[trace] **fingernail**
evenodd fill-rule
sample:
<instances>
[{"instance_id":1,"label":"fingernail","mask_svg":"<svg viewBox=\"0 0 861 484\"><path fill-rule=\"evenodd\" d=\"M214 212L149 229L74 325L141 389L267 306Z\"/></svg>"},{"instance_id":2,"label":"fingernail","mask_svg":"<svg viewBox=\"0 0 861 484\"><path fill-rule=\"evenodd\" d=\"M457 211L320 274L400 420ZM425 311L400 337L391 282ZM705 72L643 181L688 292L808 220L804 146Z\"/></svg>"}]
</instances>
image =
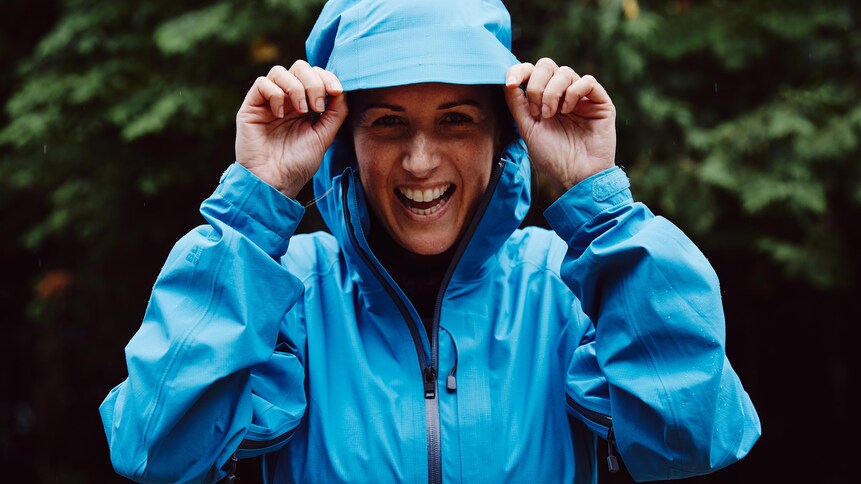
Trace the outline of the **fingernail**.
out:
<instances>
[{"instance_id":1,"label":"fingernail","mask_svg":"<svg viewBox=\"0 0 861 484\"><path fill-rule=\"evenodd\" d=\"M540 114L540 111L537 105L533 104L530 104L530 112L531 116L536 117Z\"/></svg>"},{"instance_id":2,"label":"fingernail","mask_svg":"<svg viewBox=\"0 0 861 484\"><path fill-rule=\"evenodd\" d=\"M321 98L317 100L315 104L315 108L316 112L321 113L325 110L325 104L324 100Z\"/></svg>"},{"instance_id":3,"label":"fingernail","mask_svg":"<svg viewBox=\"0 0 861 484\"><path fill-rule=\"evenodd\" d=\"M548 105L544 104L543 106L542 104L542 117L547 118L550 116L550 108Z\"/></svg>"},{"instance_id":4,"label":"fingernail","mask_svg":"<svg viewBox=\"0 0 861 484\"><path fill-rule=\"evenodd\" d=\"M506 79L506 84L507 86L511 86L515 85L516 81L516 78L512 75L513 76L508 76Z\"/></svg>"},{"instance_id":5,"label":"fingernail","mask_svg":"<svg viewBox=\"0 0 861 484\"><path fill-rule=\"evenodd\" d=\"M303 113L307 113L308 111L307 101L303 99L301 99L299 104L300 110Z\"/></svg>"},{"instance_id":6,"label":"fingernail","mask_svg":"<svg viewBox=\"0 0 861 484\"><path fill-rule=\"evenodd\" d=\"M341 84L336 82L335 82L332 87L334 91L343 91L343 88Z\"/></svg>"},{"instance_id":7,"label":"fingernail","mask_svg":"<svg viewBox=\"0 0 861 484\"><path fill-rule=\"evenodd\" d=\"M564 113L568 113L568 109L569 105L568 101L564 101L562 107L562 112Z\"/></svg>"},{"instance_id":8,"label":"fingernail","mask_svg":"<svg viewBox=\"0 0 861 484\"><path fill-rule=\"evenodd\" d=\"M283 118L285 115L285 110L284 106L281 106L278 111L278 116L279 118Z\"/></svg>"}]
</instances>

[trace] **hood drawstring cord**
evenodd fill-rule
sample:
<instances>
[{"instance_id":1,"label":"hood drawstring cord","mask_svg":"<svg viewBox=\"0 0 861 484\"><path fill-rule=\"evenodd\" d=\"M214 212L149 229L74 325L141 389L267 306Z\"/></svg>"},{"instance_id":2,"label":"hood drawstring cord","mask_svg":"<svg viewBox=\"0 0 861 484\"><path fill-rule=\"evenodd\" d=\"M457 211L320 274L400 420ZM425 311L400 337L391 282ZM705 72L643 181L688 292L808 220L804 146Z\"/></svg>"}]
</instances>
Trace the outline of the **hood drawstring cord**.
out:
<instances>
[{"instance_id":1,"label":"hood drawstring cord","mask_svg":"<svg viewBox=\"0 0 861 484\"><path fill-rule=\"evenodd\" d=\"M608 436L607 440L608 446L608 455L607 460L608 468L609 472L614 473L618 472L619 468L618 460L615 454L615 437L613 428L612 423L609 428Z\"/></svg>"},{"instance_id":2,"label":"hood drawstring cord","mask_svg":"<svg viewBox=\"0 0 861 484\"><path fill-rule=\"evenodd\" d=\"M457 388L456 375L458 360L458 356L457 347L453 337L451 339L454 350L455 355L455 359L454 364L448 375L446 384L446 388L449 393L454 393Z\"/></svg>"}]
</instances>

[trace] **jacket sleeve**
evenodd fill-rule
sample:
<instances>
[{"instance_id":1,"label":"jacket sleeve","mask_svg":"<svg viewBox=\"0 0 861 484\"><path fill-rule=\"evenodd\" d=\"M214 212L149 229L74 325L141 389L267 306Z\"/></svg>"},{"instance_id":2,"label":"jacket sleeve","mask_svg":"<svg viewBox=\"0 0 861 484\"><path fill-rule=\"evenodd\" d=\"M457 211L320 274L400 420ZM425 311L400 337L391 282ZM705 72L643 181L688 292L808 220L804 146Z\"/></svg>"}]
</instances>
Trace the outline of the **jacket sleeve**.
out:
<instances>
[{"instance_id":1,"label":"jacket sleeve","mask_svg":"<svg viewBox=\"0 0 861 484\"><path fill-rule=\"evenodd\" d=\"M128 378L111 391L99 408L116 472L138 482L213 482L225 476L229 458L236 452L246 456L275 449L286 442L305 411L304 370L296 351L303 343L282 332L282 320L303 292L303 284L278 263L305 209L234 163L224 174L215 193L200 206L207 223L186 235L174 246L154 286L141 327L125 348Z\"/></svg>"},{"instance_id":2,"label":"jacket sleeve","mask_svg":"<svg viewBox=\"0 0 861 484\"><path fill-rule=\"evenodd\" d=\"M587 416L597 394L607 393L617 448L631 476L638 481L672 479L708 473L733 463L747 454L761 433L759 417L725 353L725 325L718 279L705 257L680 230L664 218L653 215L643 204L632 201L627 175L617 166L582 181L545 211L548 222L569 247L561 268L562 278L580 300L586 321L595 322L594 334L574 354L568 377L569 404L581 402ZM600 432L600 427L578 415L589 427Z\"/></svg>"}]
</instances>

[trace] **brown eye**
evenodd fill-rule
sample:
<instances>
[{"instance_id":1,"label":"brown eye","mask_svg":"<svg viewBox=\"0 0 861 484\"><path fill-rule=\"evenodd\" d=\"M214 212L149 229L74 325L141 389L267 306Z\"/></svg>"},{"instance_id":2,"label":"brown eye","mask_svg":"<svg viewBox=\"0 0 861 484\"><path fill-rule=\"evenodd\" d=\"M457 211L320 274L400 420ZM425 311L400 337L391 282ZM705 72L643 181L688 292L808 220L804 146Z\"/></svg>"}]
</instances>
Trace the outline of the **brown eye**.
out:
<instances>
[{"instance_id":1,"label":"brown eye","mask_svg":"<svg viewBox=\"0 0 861 484\"><path fill-rule=\"evenodd\" d=\"M387 127L399 126L403 124L403 121L399 117L392 115L386 115L376 119L372 122L372 126Z\"/></svg>"},{"instance_id":2,"label":"brown eye","mask_svg":"<svg viewBox=\"0 0 861 484\"><path fill-rule=\"evenodd\" d=\"M471 123L473 121L471 117L460 113L453 112L451 113L446 113L441 121L445 124L456 125Z\"/></svg>"}]
</instances>

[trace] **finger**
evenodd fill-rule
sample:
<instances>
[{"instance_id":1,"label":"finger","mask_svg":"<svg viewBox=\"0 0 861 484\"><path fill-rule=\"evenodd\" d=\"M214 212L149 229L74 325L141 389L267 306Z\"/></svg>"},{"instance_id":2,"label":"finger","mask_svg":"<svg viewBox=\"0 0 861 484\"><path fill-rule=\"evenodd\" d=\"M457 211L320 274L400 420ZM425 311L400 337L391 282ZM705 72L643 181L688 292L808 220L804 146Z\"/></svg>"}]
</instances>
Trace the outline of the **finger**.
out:
<instances>
[{"instance_id":1,"label":"finger","mask_svg":"<svg viewBox=\"0 0 861 484\"><path fill-rule=\"evenodd\" d=\"M555 62L548 58L542 58L536 63L534 71L530 77L526 87L526 91L529 102L530 113L533 117L537 117L542 114L543 96L549 81L558 69L558 67Z\"/></svg>"},{"instance_id":2,"label":"finger","mask_svg":"<svg viewBox=\"0 0 861 484\"><path fill-rule=\"evenodd\" d=\"M530 115L528 102L524 90L520 87L521 79L519 75L521 70L517 69L512 73L510 68L507 76L507 80L503 90L506 102L520 133L526 133L535 121Z\"/></svg>"},{"instance_id":3,"label":"finger","mask_svg":"<svg viewBox=\"0 0 861 484\"><path fill-rule=\"evenodd\" d=\"M328 102L325 110L314 125L314 129L321 133L321 137L327 146L332 143L337 133L347 116L348 112L348 106L346 100L346 94L342 92L337 94L330 94L328 98Z\"/></svg>"},{"instance_id":4,"label":"finger","mask_svg":"<svg viewBox=\"0 0 861 484\"><path fill-rule=\"evenodd\" d=\"M545 118L551 117L560 112L560 105L565 102L565 97L568 87L580 78L577 73L567 66L561 66L554 74L548 82L543 95L542 106L542 116Z\"/></svg>"},{"instance_id":5,"label":"finger","mask_svg":"<svg viewBox=\"0 0 861 484\"><path fill-rule=\"evenodd\" d=\"M523 63L519 64L516 64L509 67L506 73L506 79L505 88L518 87L526 81L528 80L534 69L534 65L530 63Z\"/></svg>"},{"instance_id":6,"label":"finger","mask_svg":"<svg viewBox=\"0 0 861 484\"><path fill-rule=\"evenodd\" d=\"M565 102L565 95L570 85L580 78L574 70L567 66L561 66L553 75L547 83L542 100L541 111L541 116L547 118L555 116L557 112L561 112L560 105Z\"/></svg>"},{"instance_id":7,"label":"finger","mask_svg":"<svg viewBox=\"0 0 861 484\"><path fill-rule=\"evenodd\" d=\"M267 75L267 78L277 85L287 94L294 109L300 113L307 113L308 111L304 87L299 80L282 66L278 65L273 67Z\"/></svg>"},{"instance_id":8,"label":"finger","mask_svg":"<svg viewBox=\"0 0 861 484\"><path fill-rule=\"evenodd\" d=\"M611 104L612 101L603 86L591 75L585 75L567 88L562 110L566 114L572 112L581 99L585 98L594 103L599 104Z\"/></svg>"},{"instance_id":9,"label":"finger","mask_svg":"<svg viewBox=\"0 0 861 484\"><path fill-rule=\"evenodd\" d=\"M249 106L260 107L268 104L273 115L280 118L284 116L285 91L268 78L262 76L257 78L247 94L243 104Z\"/></svg>"},{"instance_id":10,"label":"finger","mask_svg":"<svg viewBox=\"0 0 861 484\"><path fill-rule=\"evenodd\" d=\"M330 95L337 95L343 93L343 88L335 74L319 67L316 66L312 68L320 77L324 84L326 93Z\"/></svg>"},{"instance_id":11,"label":"finger","mask_svg":"<svg viewBox=\"0 0 861 484\"><path fill-rule=\"evenodd\" d=\"M309 107L316 113L321 113L325 111L325 103L326 87L319 73L312 68L306 61L298 60L290 67L290 72L297 77L304 87L308 102Z\"/></svg>"}]
</instances>

